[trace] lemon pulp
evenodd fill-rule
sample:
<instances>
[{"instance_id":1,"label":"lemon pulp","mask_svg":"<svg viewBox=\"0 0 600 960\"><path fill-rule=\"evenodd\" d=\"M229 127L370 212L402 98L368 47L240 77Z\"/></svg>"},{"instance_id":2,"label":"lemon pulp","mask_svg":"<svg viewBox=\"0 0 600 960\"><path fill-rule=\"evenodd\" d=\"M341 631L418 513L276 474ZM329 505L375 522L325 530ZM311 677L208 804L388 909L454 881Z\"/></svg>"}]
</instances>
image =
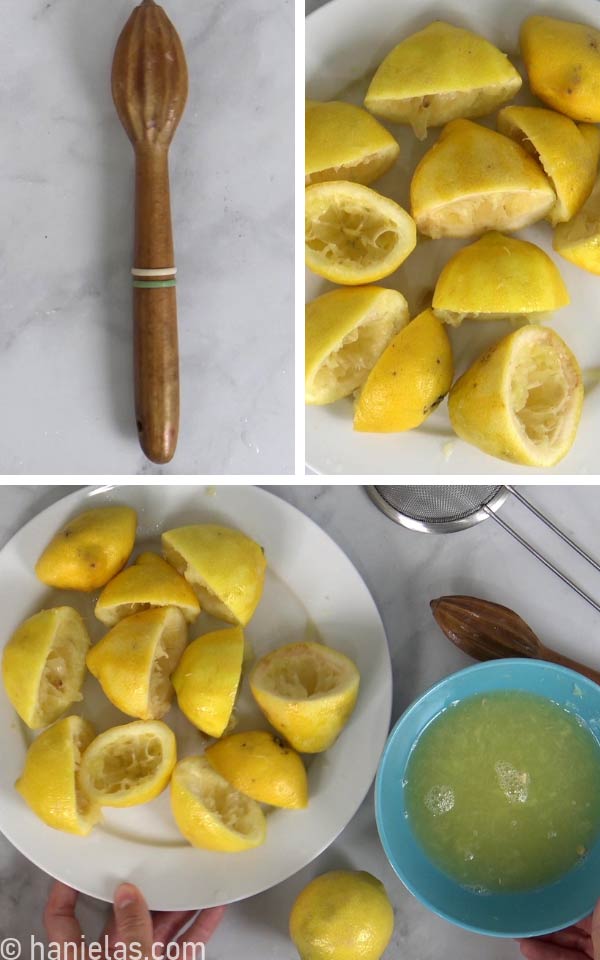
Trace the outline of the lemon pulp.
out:
<instances>
[{"instance_id":1,"label":"lemon pulp","mask_svg":"<svg viewBox=\"0 0 600 960\"><path fill-rule=\"evenodd\" d=\"M85 657L90 642L83 620L75 610L69 607L59 607L39 612L20 625L4 648L2 660L2 675L7 694L13 706L23 721L32 729L40 729L55 721L73 703L82 699L81 690L85 673Z\"/></svg>"},{"instance_id":2,"label":"lemon pulp","mask_svg":"<svg viewBox=\"0 0 600 960\"><path fill-rule=\"evenodd\" d=\"M396 226L393 220L373 211L371 207L357 201L332 199L322 213L312 217L307 226L306 242L308 247L332 262L336 262L340 259L352 262L362 267L370 267L388 256L396 244Z\"/></svg>"},{"instance_id":3,"label":"lemon pulp","mask_svg":"<svg viewBox=\"0 0 600 960\"><path fill-rule=\"evenodd\" d=\"M94 740L86 750L82 759L81 774L83 786L92 799L101 805L112 806L129 806L154 799L166 787L176 760L176 744L174 735L168 726L159 721L136 721L106 731Z\"/></svg>"},{"instance_id":4,"label":"lemon pulp","mask_svg":"<svg viewBox=\"0 0 600 960\"><path fill-rule=\"evenodd\" d=\"M493 456L529 466L546 467L558 463L568 452L574 442L581 414L583 398L582 376L576 359L562 339L551 329L529 324L504 337L482 354L452 387L449 398L449 413L453 428L460 437Z\"/></svg>"},{"instance_id":5,"label":"lemon pulp","mask_svg":"<svg viewBox=\"0 0 600 960\"><path fill-rule=\"evenodd\" d=\"M305 189L305 257L308 268L329 280L348 285L357 285L381 279L396 270L416 246L416 228L413 220L401 206L367 186L347 181L334 181L326 183L315 183Z\"/></svg>"},{"instance_id":6,"label":"lemon pulp","mask_svg":"<svg viewBox=\"0 0 600 960\"><path fill-rule=\"evenodd\" d=\"M306 386L306 403L331 403L349 395L364 383L370 371L383 352L394 335L408 320L408 308L403 296L395 291L372 287L360 287L353 290L335 290L320 297L308 305L306 315L306 333L307 365L313 358L312 350L316 356L323 351L322 346L326 336L325 312L327 304L333 300L368 291L373 296L380 295L352 329L339 340L313 371L307 371Z\"/></svg>"},{"instance_id":7,"label":"lemon pulp","mask_svg":"<svg viewBox=\"0 0 600 960\"><path fill-rule=\"evenodd\" d=\"M518 358L512 373L511 386L511 406L523 432L529 441L537 445L554 445L562 430L564 419L571 402L571 395L559 355L546 349L544 344L535 344L530 353Z\"/></svg>"},{"instance_id":8,"label":"lemon pulp","mask_svg":"<svg viewBox=\"0 0 600 960\"><path fill-rule=\"evenodd\" d=\"M174 817L181 833L195 847L225 852L238 852L258 846L264 842L266 831L266 819L259 804L236 790L212 767L204 757L192 756L179 762L174 771L171 786L171 803Z\"/></svg>"}]
</instances>

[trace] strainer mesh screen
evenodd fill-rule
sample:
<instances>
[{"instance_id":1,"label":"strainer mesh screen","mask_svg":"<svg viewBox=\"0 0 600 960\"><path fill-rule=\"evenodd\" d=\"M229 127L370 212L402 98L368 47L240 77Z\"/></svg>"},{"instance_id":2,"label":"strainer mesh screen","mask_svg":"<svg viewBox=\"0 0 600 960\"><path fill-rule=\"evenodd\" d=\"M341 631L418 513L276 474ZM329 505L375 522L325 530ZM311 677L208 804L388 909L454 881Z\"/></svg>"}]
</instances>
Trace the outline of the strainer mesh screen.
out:
<instances>
[{"instance_id":1,"label":"strainer mesh screen","mask_svg":"<svg viewBox=\"0 0 600 960\"><path fill-rule=\"evenodd\" d=\"M442 523L461 520L470 517L491 501L501 488L497 486L476 485L468 486L464 485L424 486L413 485L401 486L377 486L377 491L391 507L406 517L426 523Z\"/></svg>"}]
</instances>

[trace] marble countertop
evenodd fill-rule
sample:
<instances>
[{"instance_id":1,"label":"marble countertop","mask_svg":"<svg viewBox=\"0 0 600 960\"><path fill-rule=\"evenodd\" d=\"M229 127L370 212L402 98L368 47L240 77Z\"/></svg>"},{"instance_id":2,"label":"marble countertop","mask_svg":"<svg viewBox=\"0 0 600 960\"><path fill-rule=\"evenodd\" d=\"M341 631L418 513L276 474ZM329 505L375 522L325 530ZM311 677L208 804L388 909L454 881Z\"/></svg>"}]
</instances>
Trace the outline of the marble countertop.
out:
<instances>
[{"instance_id":1,"label":"marble countertop","mask_svg":"<svg viewBox=\"0 0 600 960\"><path fill-rule=\"evenodd\" d=\"M146 461L138 446L132 404L131 291L133 152L117 118L110 95L110 67L116 39L134 5L133 0L19 0L6 19L0 40L3 134L0 152L0 198L4 227L0 263L3 291L0 313L0 406L3 431L0 474L283 474L293 472L293 109L294 9L292 0L164 1L184 43L190 68L190 99L171 152L172 195L177 261L182 383L182 426L178 453L170 466L158 469Z\"/></svg>"},{"instance_id":2,"label":"marble countertop","mask_svg":"<svg viewBox=\"0 0 600 960\"><path fill-rule=\"evenodd\" d=\"M427 601L444 594L469 593L510 605L517 610L548 645L599 668L597 615L551 575L491 520L466 532L444 537L426 536L398 528L375 509L361 487L287 486L268 488L313 518L333 537L355 563L372 592L384 620L392 655L394 682L393 721L416 696L441 677L466 665L470 661L443 638L431 617ZM269 892L232 906L207 951L207 960L229 960L246 957L250 960L297 960L286 933L288 913L295 896L310 878L329 869L348 867L368 870L383 880L396 907L395 934L384 960L403 957L413 960L515 960L519 953L513 943L466 933L431 914L405 890L388 865L377 838L371 790L355 818L328 851L294 877ZM0 836L0 937L27 938L33 933L42 938L41 915L50 880ZM592 552L600 541L600 516L598 487L529 487L529 497ZM505 503L501 516L527 535L598 598L600 591L599 578L544 530L514 501ZM4 487L0 488L0 543L4 543L24 522L72 488ZM83 897L81 915L89 935L98 933L105 906Z\"/></svg>"}]
</instances>

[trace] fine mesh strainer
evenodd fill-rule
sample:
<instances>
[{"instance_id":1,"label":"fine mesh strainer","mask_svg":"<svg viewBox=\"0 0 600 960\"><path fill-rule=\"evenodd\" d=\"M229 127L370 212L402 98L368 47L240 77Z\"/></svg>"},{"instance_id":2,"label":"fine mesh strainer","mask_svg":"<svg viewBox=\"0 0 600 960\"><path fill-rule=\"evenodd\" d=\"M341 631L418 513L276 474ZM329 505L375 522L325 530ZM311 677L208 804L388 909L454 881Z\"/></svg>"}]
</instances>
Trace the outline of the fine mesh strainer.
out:
<instances>
[{"instance_id":1,"label":"fine mesh strainer","mask_svg":"<svg viewBox=\"0 0 600 960\"><path fill-rule=\"evenodd\" d=\"M558 527L514 487L507 485L494 486L486 485L422 485L390 486L367 486L369 495L378 508L391 520L409 529L425 533L449 533L468 528L490 517L546 567L599 613L600 605L589 595L502 519L497 513L509 496L513 496L539 520L600 573L600 564Z\"/></svg>"}]
</instances>

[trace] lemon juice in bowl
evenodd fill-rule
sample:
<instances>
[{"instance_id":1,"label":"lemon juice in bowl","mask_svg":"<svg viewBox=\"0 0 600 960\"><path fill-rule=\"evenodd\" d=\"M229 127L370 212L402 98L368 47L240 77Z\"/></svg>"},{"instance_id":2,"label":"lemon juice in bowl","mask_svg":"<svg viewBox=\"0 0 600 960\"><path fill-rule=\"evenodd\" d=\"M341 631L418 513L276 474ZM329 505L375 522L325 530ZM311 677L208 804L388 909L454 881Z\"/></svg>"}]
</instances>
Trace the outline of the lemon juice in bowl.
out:
<instances>
[{"instance_id":1,"label":"lemon juice in bowl","mask_svg":"<svg viewBox=\"0 0 600 960\"><path fill-rule=\"evenodd\" d=\"M518 691L494 691L469 697L448 707L430 722L416 742L409 759L403 781L405 810L411 829L432 863L461 885L483 894L532 890L553 883L583 860L600 832L600 744L574 713L540 695Z\"/></svg>"}]
</instances>

